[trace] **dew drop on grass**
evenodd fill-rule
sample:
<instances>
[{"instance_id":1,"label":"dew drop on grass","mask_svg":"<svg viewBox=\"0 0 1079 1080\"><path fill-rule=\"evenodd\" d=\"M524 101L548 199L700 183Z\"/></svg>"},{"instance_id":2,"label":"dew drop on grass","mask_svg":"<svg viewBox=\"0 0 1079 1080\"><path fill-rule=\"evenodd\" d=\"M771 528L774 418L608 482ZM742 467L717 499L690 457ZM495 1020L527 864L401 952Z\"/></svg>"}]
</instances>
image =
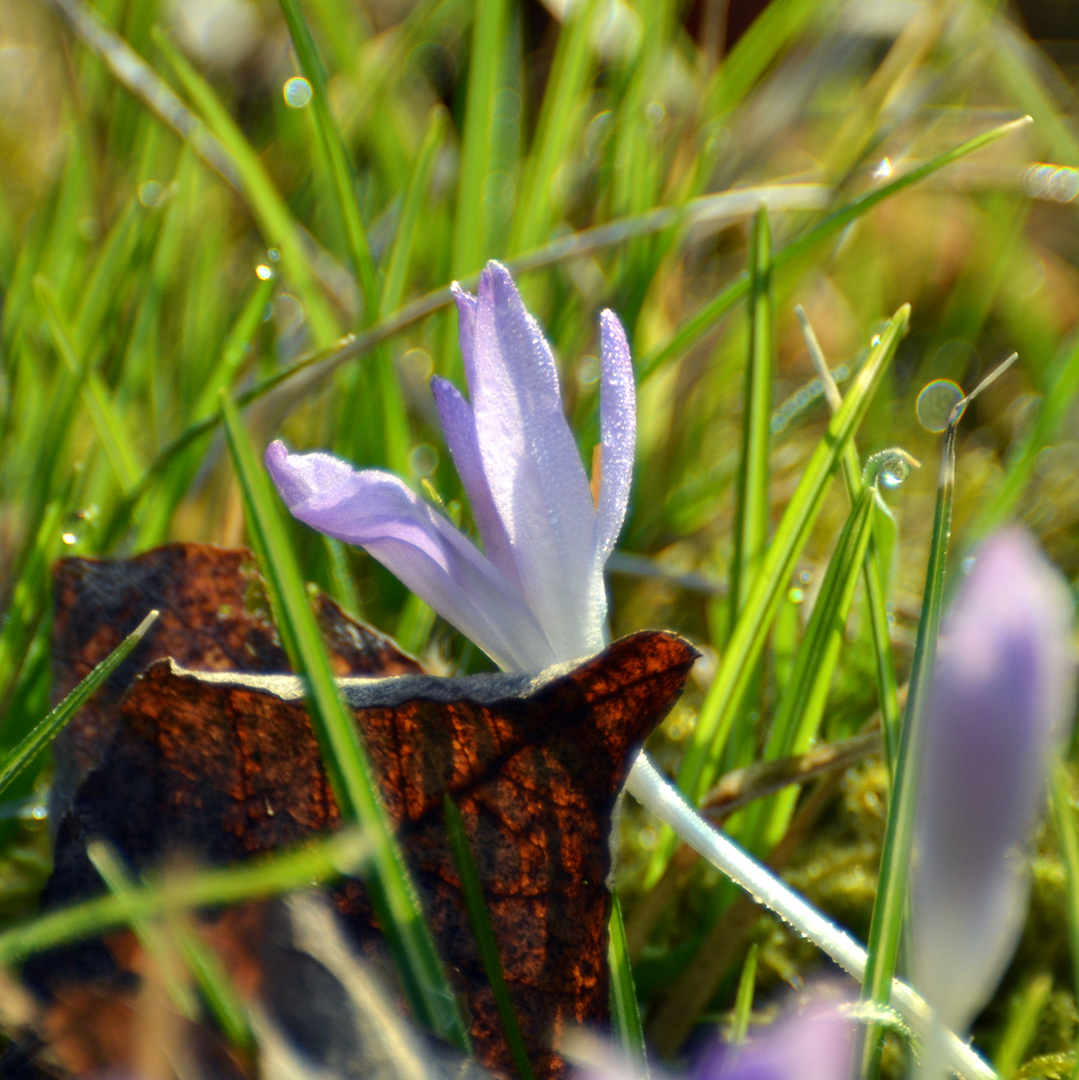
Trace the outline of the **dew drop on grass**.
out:
<instances>
[{"instance_id":1,"label":"dew drop on grass","mask_svg":"<svg viewBox=\"0 0 1079 1080\"><path fill-rule=\"evenodd\" d=\"M303 108L310 102L312 95L312 87L308 80L300 76L295 76L286 81L283 88L284 99L287 105L292 108Z\"/></svg>"},{"instance_id":2,"label":"dew drop on grass","mask_svg":"<svg viewBox=\"0 0 1079 1080\"><path fill-rule=\"evenodd\" d=\"M935 433L943 432L947 427L952 410L963 397L963 390L953 381L946 379L937 379L927 384L919 394L916 404L916 413L919 421L926 430Z\"/></svg>"}]
</instances>

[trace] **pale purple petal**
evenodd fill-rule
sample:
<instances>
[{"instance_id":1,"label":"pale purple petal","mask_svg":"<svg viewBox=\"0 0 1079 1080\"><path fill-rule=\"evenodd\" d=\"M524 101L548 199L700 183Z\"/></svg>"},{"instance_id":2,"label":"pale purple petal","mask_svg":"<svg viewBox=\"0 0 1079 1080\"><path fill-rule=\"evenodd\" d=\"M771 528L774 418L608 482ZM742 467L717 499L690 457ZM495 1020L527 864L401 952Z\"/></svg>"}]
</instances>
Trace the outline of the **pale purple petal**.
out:
<instances>
[{"instance_id":1,"label":"pale purple petal","mask_svg":"<svg viewBox=\"0 0 1079 1080\"><path fill-rule=\"evenodd\" d=\"M470 385L480 455L495 506L507 532L525 598L559 656L567 659L596 651L603 644L603 629L592 616L595 579L594 547L595 513L587 480L575 442L565 419L553 356L535 320L527 312L507 270L497 263L489 263L480 278L474 330L474 376Z\"/></svg>"},{"instance_id":2,"label":"pale purple petal","mask_svg":"<svg viewBox=\"0 0 1079 1080\"><path fill-rule=\"evenodd\" d=\"M475 378L474 357L474 337L477 302L476 297L462 289L457 282L453 282L450 288L458 309L459 339L463 360L466 379L469 386L473 384Z\"/></svg>"},{"instance_id":3,"label":"pale purple petal","mask_svg":"<svg viewBox=\"0 0 1079 1080\"><path fill-rule=\"evenodd\" d=\"M526 670L543 667L558 659L517 590L494 565L446 519L421 500L396 477L374 470L358 471L328 454L290 454L279 440L266 449L266 465L290 511L299 520L331 536L361 546L504 668Z\"/></svg>"},{"instance_id":4,"label":"pale purple petal","mask_svg":"<svg viewBox=\"0 0 1079 1080\"><path fill-rule=\"evenodd\" d=\"M624 522L631 486L635 449L636 427L636 406L633 370L629 347L622 325L612 311L605 310L600 314L601 337L601 472L596 524L596 554L602 565L610 555Z\"/></svg>"},{"instance_id":5,"label":"pale purple petal","mask_svg":"<svg viewBox=\"0 0 1079 1080\"><path fill-rule=\"evenodd\" d=\"M494 504L480 457L474 416L471 407L451 383L436 376L431 379L431 386L443 431L459 476L465 488L487 557L519 588L520 584L508 536Z\"/></svg>"},{"instance_id":6,"label":"pale purple petal","mask_svg":"<svg viewBox=\"0 0 1079 1080\"><path fill-rule=\"evenodd\" d=\"M1011 528L986 542L945 624L924 724L912 889L911 935L917 984L947 1026L962 1033L992 993L1014 951L1024 916L1029 881L1028 834L1041 807L1052 754L1074 710L1073 602L1066 584L1025 531Z\"/></svg>"}]
</instances>

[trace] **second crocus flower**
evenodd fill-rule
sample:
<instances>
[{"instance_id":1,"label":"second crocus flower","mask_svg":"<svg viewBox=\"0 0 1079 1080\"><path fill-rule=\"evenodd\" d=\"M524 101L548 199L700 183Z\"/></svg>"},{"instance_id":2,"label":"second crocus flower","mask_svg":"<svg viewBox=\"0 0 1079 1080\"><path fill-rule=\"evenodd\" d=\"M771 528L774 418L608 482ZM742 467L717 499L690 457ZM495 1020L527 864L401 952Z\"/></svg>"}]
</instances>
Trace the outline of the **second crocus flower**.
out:
<instances>
[{"instance_id":1,"label":"second crocus flower","mask_svg":"<svg viewBox=\"0 0 1079 1080\"><path fill-rule=\"evenodd\" d=\"M1027 532L1013 527L986 541L943 627L931 692L923 722L922 754L912 882L911 939L915 984L935 1010L938 1022L962 1035L990 997L1013 954L1024 920L1029 884L1028 836L1043 803L1053 753L1075 712L1074 602L1067 584Z\"/></svg>"}]
</instances>

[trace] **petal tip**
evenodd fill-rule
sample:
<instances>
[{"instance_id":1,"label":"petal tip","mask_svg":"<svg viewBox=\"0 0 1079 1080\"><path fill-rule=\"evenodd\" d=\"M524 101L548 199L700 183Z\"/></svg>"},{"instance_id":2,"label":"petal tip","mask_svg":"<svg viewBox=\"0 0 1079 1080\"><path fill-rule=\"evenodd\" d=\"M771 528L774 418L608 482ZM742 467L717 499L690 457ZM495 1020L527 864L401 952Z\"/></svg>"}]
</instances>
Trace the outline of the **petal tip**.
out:
<instances>
[{"instance_id":1,"label":"petal tip","mask_svg":"<svg viewBox=\"0 0 1079 1080\"><path fill-rule=\"evenodd\" d=\"M264 462L267 468L272 473L284 465L288 456L288 452L284 442L278 439L270 443L265 450L264 458Z\"/></svg>"}]
</instances>

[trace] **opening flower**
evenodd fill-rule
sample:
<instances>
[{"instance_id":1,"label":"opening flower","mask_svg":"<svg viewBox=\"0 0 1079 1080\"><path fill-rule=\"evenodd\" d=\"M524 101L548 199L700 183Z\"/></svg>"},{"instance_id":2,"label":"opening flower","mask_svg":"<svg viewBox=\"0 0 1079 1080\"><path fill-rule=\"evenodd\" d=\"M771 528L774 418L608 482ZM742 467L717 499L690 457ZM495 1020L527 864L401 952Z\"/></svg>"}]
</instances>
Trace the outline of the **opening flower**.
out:
<instances>
[{"instance_id":1,"label":"opening flower","mask_svg":"<svg viewBox=\"0 0 1079 1080\"><path fill-rule=\"evenodd\" d=\"M912 884L911 936L916 983L945 1026L962 1034L993 992L1014 951L1024 919L1029 881L1028 836L1043 801L1052 754L1074 712L1073 600L1066 583L1027 533L1015 527L996 535L984 545L944 625L924 724Z\"/></svg>"},{"instance_id":2,"label":"opening flower","mask_svg":"<svg viewBox=\"0 0 1079 1080\"><path fill-rule=\"evenodd\" d=\"M447 380L432 378L432 389L452 457L469 497L484 551L395 476L376 470L358 470L326 453L290 454L279 440L267 447L266 466L294 517L331 536L361 546L506 670L532 670L595 653L605 644L607 602L602 572L623 524L631 481L635 439L635 396L631 358L623 327L611 311L601 312L600 476L595 500L565 416L553 353L534 318L527 312L508 270L491 261L481 275L476 297L454 286L469 401Z\"/></svg>"}]
</instances>

